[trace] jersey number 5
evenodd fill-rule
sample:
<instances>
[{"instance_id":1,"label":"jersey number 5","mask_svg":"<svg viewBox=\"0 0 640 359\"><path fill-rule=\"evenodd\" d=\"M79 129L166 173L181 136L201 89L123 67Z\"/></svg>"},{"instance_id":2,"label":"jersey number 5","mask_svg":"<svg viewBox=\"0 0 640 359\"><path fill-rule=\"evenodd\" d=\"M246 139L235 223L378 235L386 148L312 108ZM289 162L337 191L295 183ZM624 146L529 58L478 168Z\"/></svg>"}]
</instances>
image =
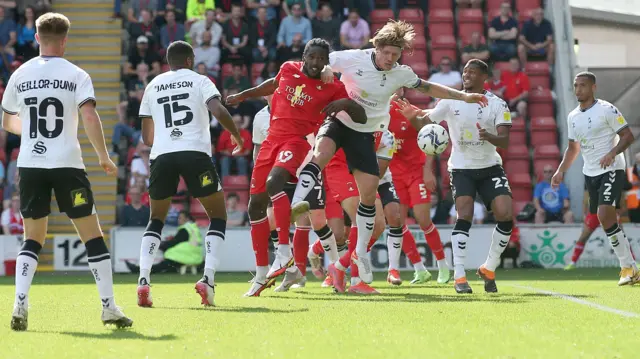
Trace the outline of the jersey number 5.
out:
<instances>
[{"instance_id":1,"label":"jersey number 5","mask_svg":"<svg viewBox=\"0 0 640 359\"><path fill-rule=\"evenodd\" d=\"M186 93L183 93L181 94L175 95L158 98L157 103L163 105L163 107L165 118L165 124L166 128L177 126L185 125L189 123L193 120L193 113L189 107L184 105L180 105L177 101L188 99L190 94ZM185 117L179 120L173 121L172 114L176 114L181 112L185 112Z\"/></svg>"},{"instance_id":2,"label":"jersey number 5","mask_svg":"<svg viewBox=\"0 0 640 359\"><path fill-rule=\"evenodd\" d=\"M62 103L59 99L51 97L46 98L38 105L38 97L30 97L24 99L25 105L29 107L29 137L33 139L38 137L38 132L43 136L47 138L56 138L62 133L64 121L63 122L64 108ZM49 131L47 128L47 123L46 119L48 110L50 106L53 106L55 118L55 126L53 130Z\"/></svg>"}]
</instances>

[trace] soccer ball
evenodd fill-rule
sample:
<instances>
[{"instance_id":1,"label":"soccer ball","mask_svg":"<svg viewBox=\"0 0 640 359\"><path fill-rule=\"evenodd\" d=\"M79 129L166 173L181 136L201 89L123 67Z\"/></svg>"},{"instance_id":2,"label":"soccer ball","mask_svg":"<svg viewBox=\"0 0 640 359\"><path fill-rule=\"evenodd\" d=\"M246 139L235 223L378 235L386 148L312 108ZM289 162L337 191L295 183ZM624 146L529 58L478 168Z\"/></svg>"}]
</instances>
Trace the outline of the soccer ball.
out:
<instances>
[{"instance_id":1,"label":"soccer ball","mask_svg":"<svg viewBox=\"0 0 640 359\"><path fill-rule=\"evenodd\" d=\"M445 128L437 124L428 124L421 129L418 134L417 141L419 148L426 154L431 156L441 154L447 148L449 141L449 135Z\"/></svg>"}]
</instances>

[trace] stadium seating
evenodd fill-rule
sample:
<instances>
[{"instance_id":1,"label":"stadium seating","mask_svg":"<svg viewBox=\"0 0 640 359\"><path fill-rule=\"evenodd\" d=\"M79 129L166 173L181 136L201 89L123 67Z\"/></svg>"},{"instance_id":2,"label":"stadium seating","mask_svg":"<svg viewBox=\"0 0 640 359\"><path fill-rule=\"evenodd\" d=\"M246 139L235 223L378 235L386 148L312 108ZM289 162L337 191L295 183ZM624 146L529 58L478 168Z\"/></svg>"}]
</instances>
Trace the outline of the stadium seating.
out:
<instances>
[{"instance_id":1,"label":"stadium seating","mask_svg":"<svg viewBox=\"0 0 640 359\"><path fill-rule=\"evenodd\" d=\"M557 126L555 121L553 117L536 117L531 120L531 146L535 148L545 145L552 145L557 144Z\"/></svg>"}]
</instances>

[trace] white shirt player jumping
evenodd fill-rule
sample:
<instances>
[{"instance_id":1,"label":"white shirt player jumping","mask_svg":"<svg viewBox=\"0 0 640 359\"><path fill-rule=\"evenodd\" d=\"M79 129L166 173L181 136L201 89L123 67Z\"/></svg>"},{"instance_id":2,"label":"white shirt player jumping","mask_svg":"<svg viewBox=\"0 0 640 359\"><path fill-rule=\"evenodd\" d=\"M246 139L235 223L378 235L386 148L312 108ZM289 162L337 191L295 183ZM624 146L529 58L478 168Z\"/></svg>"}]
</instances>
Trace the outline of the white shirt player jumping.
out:
<instances>
[{"instance_id":1,"label":"white shirt player jumping","mask_svg":"<svg viewBox=\"0 0 640 359\"><path fill-rule=\"evenodd\" d=\"M496 151L496 147L507 148L511 123L510 110L505 102L491 93L484 91L483 85L488 76L488 65L480 60L471 60L466 65L463 72L463 84L466 92L484 93L488 101L487 107L466 103L447 100L440 100L434 109L426 111L424 118L418 118L420 111L414 109L404 100L398 101L403 114L419 129L427 122L447 121L452 145L452 150L448 165L453 194L458 217L452 233L455 287L457 293L472 293L466 277L464 267L469 229L473 219L475 193L479 193L487 208L492 210L497 222L493 235L487 260L478 270L478 275L485 280L485 292L497 292L495 281L495 270L500 262L500 255L507 246L513 226L511 193L500 155Z\"/></svg>"},{"instance_id":2,"label":"white shirt player jumping","mask_svg":"<svg viewBox=\"0 0 640 359\"><path fill-rule=\"evenodd\" d=\"M160 243L162 230L172 198L176 191L181 176L184 180L192 197L198 198L208 215L210 222L204 243L205 251L204 275L195 285L196 292L200 295L202 305L214 306L214 274L219 261L219 247L224 242L226 226L226 206L221 184L211 159L210 111L225 129L231 132L233 143L237 146L232 153L238 153L243 147L242 139L229 113L220 101L221 95L210 79L193 71L194 55L192 47L187 42L177 41L170 44L167 50L167 61L171 70L156 77L148 84L139 108L142 119L142 137L146 145L152 146L149 189L151 214L149 223L143 235L140 254L138 289L138 306L149 307L153 305L150 290L150 272Z\"/></svg>"},{"instance_id":3,"label":"white shirt player jumping","mask_svg":"<svg viewBox=\"0 0 640 359\"><path fill-rule=\"evenodd\" d=\"M379 170L375 152L370 144L373 140L373 132L385 129L389 122L389 108L392 95L401 87L413 88L427 95L439 98L448 98L474 102L487 103L482 94L469 94L422 80L408 67L397 63L405 47L410 47L415 34L412 24L401 21L390 21L376 33L372 41L375 48L371 50L353 50L333 52L330 56L330 64L323 72L323 80L332 81L333 71L342 73L341 80L345 85L349 96L366 110L367 121L349 118L344 114L328 109L328 114L337 113L337 120L328 122L321 128L313 160L302 171L292 202L292 207L305 206L304 201L320 172L327 164L338 148L343 148L349 165L352 170L360 192L360 201L356 221L358 233L358 241L352 259L357 263L361 279L366 283L370 283L373 279L367 251L367 244L372 233L375 214L375 201L379 178Z\"/></svg>"},{"instance_id":4,"label":"white shirt player jumping","mask_svg":"<svg viewBox=\"0 0 640 359\"><path fill-rule=\"evenodd\" d=\"M584 161L583 171L587 190L589 194L589 211L592 215L596 214L620 262L621 271L618 285L630 285L640 281L640 274L630 249L630 243L618 222L616 208L619 208L625 174L624 152L634 141L634 137L624 117L616 107L606 101L595 98L596 84L596 76L589 72L581 72L574 78L574 92L580 105L568 115L567 121L569 142L562 161L552 179L551 185L557 188L563 180L564 174L581 151Z\"/></svg>"},{"instance_id":5,"label":"white shirt player jumping","mask_svg":"<svg viewBox=\"0 0 640 359\"><path fill-rule=\"evenodd\" d=\"M52 191L55 192L58 208L72 220L80 238L85 245L89 268L95 278L103 310L101 318L103 324L112 324L120 328L131 326L133 322L115 304L113 288L111 258L105 243L96 212L91 188L83 162L81 149L77 136L79 110L86 133L98 156L99 163L108 174L117 174L117 168L108 155L101 121L96 109L96 101L91 78L85 71L63 58L70 22L63 14L48 13L39 17L36 22L36 39L40 46L40 56L26 62L12 74L2 100L3 114L2 124L4 129L21 137L20 153L18 159L18 170L21 178L20 183L21 214L24 219L25 239L17 258L16 293L11 323L11 330L24 331L28 326L29 292L38 263L38 255L45 241Z\"/></svg>"}]
</instances>

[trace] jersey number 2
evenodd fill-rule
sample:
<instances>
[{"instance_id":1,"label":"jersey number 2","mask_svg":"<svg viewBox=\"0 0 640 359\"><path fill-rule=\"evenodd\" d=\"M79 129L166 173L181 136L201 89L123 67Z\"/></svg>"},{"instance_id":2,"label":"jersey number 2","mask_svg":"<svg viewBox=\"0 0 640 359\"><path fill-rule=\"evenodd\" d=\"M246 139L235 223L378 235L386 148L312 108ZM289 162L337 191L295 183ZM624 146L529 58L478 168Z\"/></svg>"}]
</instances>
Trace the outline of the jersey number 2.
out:
<instances>
[{"instance_id":1,"label":"jersey number 2","mask_svg":"<svg viewBox=\"0 0 640 359\"><path fill-rule=\"evenodd\" d=\"M38 137L38 132L46 138L56 138L62 133L63 127L64 108L62 103L59 99L52 97L48 97L44 99L38 104L38 97L30 97L24 99L25 105L29 107L29 137L33 139ZM48 110L50 106L53 106L55 118L55 126L53 130L48 130L46 118Z\"/></svg>"},{"instance_id":2,"label":"jersey number 2","mask_svg":"<svg viewBox=\"0 0 640 359\"><path fill-rule=\"evenodd\" d=\"M184 105L180 105L178 101L183 100L190 98L188 93L183 93L181 94L175 95L158 98L157 103L163 105L163 107L165 118L165 124L166 128L177 126L185 125L189 123L193 120L193 113L189 107ZM185 112L185 117L179 120L174 121L172 115L181 112Z\"/></svg>"}]
</instances>

